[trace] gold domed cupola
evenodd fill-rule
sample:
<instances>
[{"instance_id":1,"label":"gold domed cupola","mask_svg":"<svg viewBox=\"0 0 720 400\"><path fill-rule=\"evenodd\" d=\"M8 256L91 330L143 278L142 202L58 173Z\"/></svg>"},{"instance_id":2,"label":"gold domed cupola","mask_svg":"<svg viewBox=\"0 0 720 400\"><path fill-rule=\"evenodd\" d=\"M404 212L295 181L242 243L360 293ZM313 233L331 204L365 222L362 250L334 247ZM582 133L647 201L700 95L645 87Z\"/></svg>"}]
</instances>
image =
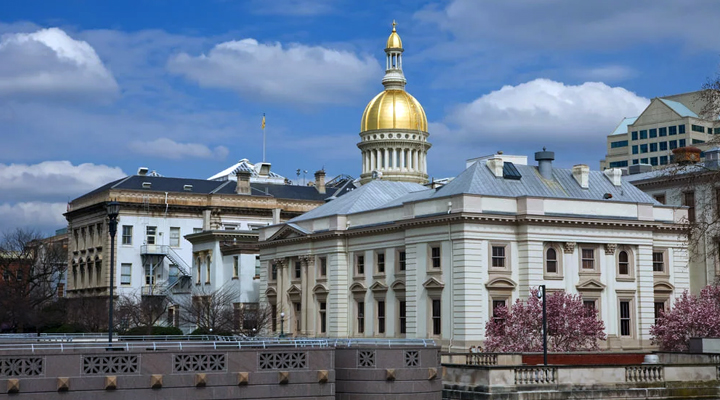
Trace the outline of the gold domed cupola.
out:
<instances>
[{"instance_id":1,"label":"gold domed cupola","mask_svg":"<svg viewBox=\"0 0 720 400\"><path fill-rule=\"evenodd\" d=\"M427 117L421 104L405 90L406 80L403 73L402 55L404 51L401 39L396 29L396 24L393 20L393 28L386 44L386 72L382 82L386 89L371 100L366 107L361 120L361 142L357 144L363 154L363 166L360 183L366 183L376 176L382 176L382 180L388 180L423 183L428 181L426 158L427 150L432 146L427 141L428 134Z\"/></svg>"}]
</instances>

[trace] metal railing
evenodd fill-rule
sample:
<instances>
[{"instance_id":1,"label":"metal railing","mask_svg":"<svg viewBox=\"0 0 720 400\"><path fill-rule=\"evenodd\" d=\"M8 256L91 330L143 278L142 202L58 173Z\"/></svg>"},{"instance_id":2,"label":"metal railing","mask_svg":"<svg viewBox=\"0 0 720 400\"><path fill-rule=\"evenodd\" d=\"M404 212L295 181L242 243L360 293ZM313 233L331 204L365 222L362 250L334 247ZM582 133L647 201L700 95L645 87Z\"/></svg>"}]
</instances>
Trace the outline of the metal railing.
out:
<instances>
[{"instance_id":1,"label":"metal railing","mask_svg":"<svg viewBox=\"0 0 720 400\"><path fill-rule=\"evenodd\" d=\"M388 347L411 346L418 346L427 347L436 345L434 340L430 339L397 339L369 338L334 338L329 340L330 346L337 347L350 347L367 346Z\"/></svg>"}]
</instances>

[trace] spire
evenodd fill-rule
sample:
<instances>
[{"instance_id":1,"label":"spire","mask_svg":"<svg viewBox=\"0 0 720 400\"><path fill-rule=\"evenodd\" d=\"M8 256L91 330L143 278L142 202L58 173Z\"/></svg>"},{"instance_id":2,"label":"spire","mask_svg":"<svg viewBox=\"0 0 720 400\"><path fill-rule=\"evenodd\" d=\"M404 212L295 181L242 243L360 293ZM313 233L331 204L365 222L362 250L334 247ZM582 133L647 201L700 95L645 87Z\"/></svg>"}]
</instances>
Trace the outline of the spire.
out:
<instances>
[{"instance_id":1,"label":"spire","mask_svg":"<svg viewBox=\"0 0 720 400\"><path fill-rule=\"evenodd\" d=\"M385 50L386 54L386 74L382 81L383 84L387 90L404 90L406 82L402 69L402 54L404 51L401 39L396 29L397 23L393 20L392 27L393 25L392 31L387 41Z\"/></svg>"}]
</instances>

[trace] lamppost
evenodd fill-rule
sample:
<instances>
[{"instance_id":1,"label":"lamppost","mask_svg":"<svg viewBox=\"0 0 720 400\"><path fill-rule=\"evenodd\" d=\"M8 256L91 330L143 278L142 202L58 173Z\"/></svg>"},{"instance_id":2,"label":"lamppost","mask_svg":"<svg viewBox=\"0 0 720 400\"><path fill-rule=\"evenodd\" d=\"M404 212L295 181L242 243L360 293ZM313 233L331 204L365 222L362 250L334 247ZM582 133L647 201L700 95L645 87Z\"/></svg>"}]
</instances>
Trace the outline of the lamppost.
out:
<instances>
[{"instance_id":1,"label":"lamppost","mask_svg":"<svg viewBox=\"0 0 720 400\"><path fill-rule=\"evenodd\" d=\"M280 316L281 318L281 329L280 338L284 338L284 316L285 316L284 312L281 312Z\"/></svg>"},{"instance_id":2,"label":"lamppost","mask_svg":"<svg viewBox=\"0 0 720 400\"><path fill-rule=\"evenodd\" d=\"M115 282L114 279L114 253L115 237L117 230L117 218L119 213L120 203L114 200L107 203L106 208L108 219L108 230L111 238L110 249L110 274L109 297L109 306L108 337L109 347L112 348L113 324L113 318L114 298L113 291Z\"/></svg>"},{"instance_id":3,"label":"lamppost","mask_svg":"<svg viewBox=\"0 0 720 400\"><path fill-rule=\"evenodd\" d=\"M547 329L546 306L546 285L539 285L538 297L542 299L543 312L542 317L543 317L542 322L543 328L542 326L543 334L543 359L545 367L548 364L547 359Z\"/></svg>"}]
</instances>

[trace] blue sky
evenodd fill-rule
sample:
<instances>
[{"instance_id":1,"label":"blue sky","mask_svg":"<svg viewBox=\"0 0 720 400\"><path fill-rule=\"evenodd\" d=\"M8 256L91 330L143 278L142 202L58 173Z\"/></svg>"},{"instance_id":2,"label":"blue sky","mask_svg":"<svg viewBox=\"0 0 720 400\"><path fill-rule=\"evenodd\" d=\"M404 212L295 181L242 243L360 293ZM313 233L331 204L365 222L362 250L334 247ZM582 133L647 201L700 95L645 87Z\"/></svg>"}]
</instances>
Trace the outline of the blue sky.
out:
<instances>
[{"instance_id":1,"label":"blue sky","mask_svg":"<svg viewBox=\"0 0 720 400\"><path fill-rule=\"evenodd\" d=\"M605 152L605 137L624 116L636 116L653 97L696 90L718 71L720 48L720 2L709 0L578 1L574 0L443 1L255 0L34 1L4 2L0 16L0 176L0 230L25 225L47 231L63 226L65 202L106 182L147 167L166 176L206 178L244 157L256 163L262 156L261 115L267 113L268 158L276 172L294 179L297 167L312 172L323 167L331 174L359 175L360 155L357 146L360 117L366 103L381 89L383 48L394 18L405 47L404 67L409 91L423 104L430 123L429 173L436 178L458 175L466 159L499 151L529 155L545 146L556 152L556 164L564 167L583 162L596 169Z\"/></svg>"}]
</instances>

